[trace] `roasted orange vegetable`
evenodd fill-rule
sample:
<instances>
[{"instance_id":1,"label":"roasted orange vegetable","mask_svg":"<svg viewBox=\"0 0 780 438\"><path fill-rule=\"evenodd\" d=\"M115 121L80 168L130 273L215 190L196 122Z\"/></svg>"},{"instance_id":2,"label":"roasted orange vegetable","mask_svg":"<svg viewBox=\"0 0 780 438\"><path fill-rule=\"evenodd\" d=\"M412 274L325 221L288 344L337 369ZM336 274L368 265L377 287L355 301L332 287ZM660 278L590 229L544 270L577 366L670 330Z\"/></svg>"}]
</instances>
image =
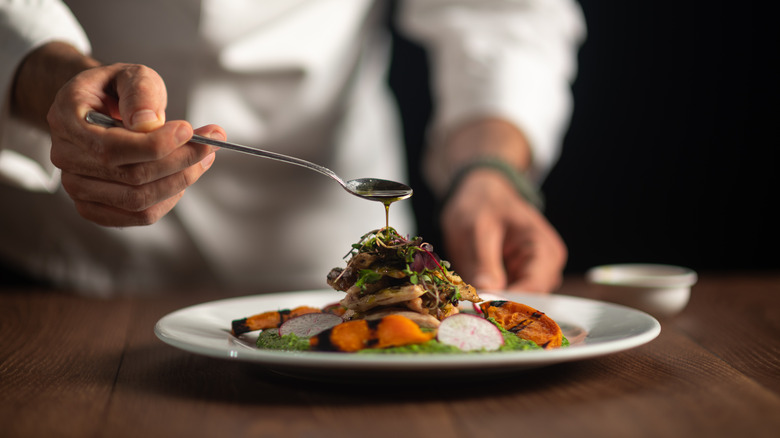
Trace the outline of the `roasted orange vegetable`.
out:
<instances>
[{"instance_id":1,"label":"roasted orange vegetable","mask_svg":"<svg viewBox=\"0 0 780 438\"><path fill-rule=\"evenodd\" d=\"M334 314L339 316L343 316L347 309L339 302L335 302L337 303L330 304L323 307L322 310L323 313L329 313Z\"/></svg>"},{"instance_id":2,"label":"roasted orange vegetable","mask_svg":"<svg viewBox=\"0 0 780 438\"><path fill-rule=\"evenodd\" d=\"M426 342L430 340L435 336L435 332L423 332L417 324L409 318L399 315L388 315L381 319L377 327L376 334L378 342L375 347L380 348L393 347Z\"/></svg>"},{"instance_id":3,"label":"roasted orange vegetable","mask_svg":"<svg viewBox=\"0 0 780 438\"><path fill-rule=\"evenodd\" d=\"M484 313L486 318L492 318L505 329L524 339L529 340L546 349L560 347L563 339L562 331L555 321L542 312L524 304L508 301L493 300L481 303L479 306Z\"/></svg>"},{"instance_id":4,"label":"roasted orange vegetable","mask_svg":"<svg viewBox=\"0 0 780 438\"><path fill-rule=\"evenodd\" d=\"M355 320L342 323L311 338L309 343L314 350L329 351L355 352L367 348L383 348L413 344L425 342L433 338L436 334L423 332L415 322L401 315L389 315L377 320Z\"/></svg>"},{"instance_id":5,"label":"roasted orange vegetable","mask_svg":"<svg viewBox=\"0 0 780 438\"><path fill-rule=\"evenodd\" d=\"M235 336L252 331L278 327L283 323L291 318L309 313L321 313L322 309L305 306L301 306L291 310L287 309L278 311L271 311L232 321L232 334Z\"/></svg>"},{"instance_id":6,"label":"roasted orange vegetable","mask_svg":"<svg viewBox=\"0 0 780 438\"><path fill-rule=\"evenodd\" d=\"M365 348L375 336L373 328L369 327L368 321L364 320L354 320L339 324L330 329L325 331L314 337L310 338L310 345L315 349L319 350L351 352L357 351Z\"/></svg>"}]
</instances>

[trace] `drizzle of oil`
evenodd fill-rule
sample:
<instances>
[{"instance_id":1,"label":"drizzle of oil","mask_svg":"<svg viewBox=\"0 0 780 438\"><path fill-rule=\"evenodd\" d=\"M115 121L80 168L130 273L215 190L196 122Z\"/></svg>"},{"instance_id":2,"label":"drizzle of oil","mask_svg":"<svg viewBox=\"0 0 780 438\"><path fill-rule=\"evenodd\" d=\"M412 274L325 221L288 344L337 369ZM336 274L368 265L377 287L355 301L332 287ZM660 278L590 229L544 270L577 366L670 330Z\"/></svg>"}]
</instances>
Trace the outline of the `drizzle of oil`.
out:
<instances>
[{"instance_id":1,"label":"drizzle of oil","mask_svg":"<svg viewBox=\"0 0 780 438\"><path fill-rule=\"evenodd\" d=\"M389 213L390 205L391 205L393 201L383 201L384 206L385 210L386 222L386 228L389 228Z\"/></svg>"},{"instance_id":2,"label":"drizzle of oil","mask_svg":"<svg viewBox=\"0 0 780 438\"><path fill-rule=\"evenodd\" d=\"M392 203L406 198L406 196L402 197L385 198L379 201L383 203L385 211L386 223L386 228L389 228L389 214L390 206Z\"/></svg>"},{"instance_id":3,"label":"drizzle of oil","mask_svg":"<svg viewBox=\"0 0 780 438\"><path fill-rule=\"evenodd\" d=\"M359 190L357 193L373 200L383 203L385 211L386 225L389 229L389 210L392 203L408 198L410 195L408 192L399 190Z\"/></svg>"}]
</instances>

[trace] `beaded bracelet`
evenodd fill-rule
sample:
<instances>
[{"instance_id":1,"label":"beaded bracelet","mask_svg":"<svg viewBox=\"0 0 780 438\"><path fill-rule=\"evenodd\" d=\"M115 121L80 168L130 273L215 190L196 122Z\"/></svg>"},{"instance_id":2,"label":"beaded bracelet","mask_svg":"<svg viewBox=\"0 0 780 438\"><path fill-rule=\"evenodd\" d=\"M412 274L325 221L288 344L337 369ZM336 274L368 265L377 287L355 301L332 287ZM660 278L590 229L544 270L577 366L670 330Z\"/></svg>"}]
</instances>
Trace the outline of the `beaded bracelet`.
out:
<instances>
[{"instance_id":1,"label":"beaded bracelet","mask_svg":"<svg viewBox=\"0 0 780 438\"><path fill-rule=\"evenodd\" d=\"M449 200L462 182L472 171L485 168L497 170L503 174L511 183L519 195L520 195L540 210L544 208L544 200L542 195L524 174L502 159L487 157L475 160L461 168L455 175L448 191L443 200L443 205Z\"/></svg>"}]
</instances>

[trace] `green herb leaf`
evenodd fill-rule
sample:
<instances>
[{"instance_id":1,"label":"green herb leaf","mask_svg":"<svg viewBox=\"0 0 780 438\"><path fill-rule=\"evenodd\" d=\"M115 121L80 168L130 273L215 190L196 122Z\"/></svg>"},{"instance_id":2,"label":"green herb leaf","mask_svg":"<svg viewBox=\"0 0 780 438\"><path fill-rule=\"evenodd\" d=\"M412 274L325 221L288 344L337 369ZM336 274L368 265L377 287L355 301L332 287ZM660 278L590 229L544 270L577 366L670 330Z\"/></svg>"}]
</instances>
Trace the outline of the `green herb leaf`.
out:
<instances>
[{"instance_id":1,"label":"green herb leaf","mask_svg":"<svg viewBox=\"0 0 780 438\"><path fill-rule=\"evenodd\" d=\"M357 281L355 285L362 288L367 284L372 283L379 281L382 277L382 275L373 270L369 269L363 269L359 271L359 276Z\"/></svg>"}]
</instances>

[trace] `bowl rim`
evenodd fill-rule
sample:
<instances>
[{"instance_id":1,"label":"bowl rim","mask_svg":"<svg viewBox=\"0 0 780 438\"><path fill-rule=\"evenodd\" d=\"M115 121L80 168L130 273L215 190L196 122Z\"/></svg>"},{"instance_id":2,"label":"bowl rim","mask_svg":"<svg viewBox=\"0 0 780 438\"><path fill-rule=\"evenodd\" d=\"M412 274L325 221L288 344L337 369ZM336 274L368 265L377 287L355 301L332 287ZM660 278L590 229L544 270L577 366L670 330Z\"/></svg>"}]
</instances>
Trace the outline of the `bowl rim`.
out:
<instances>
[{"instance_id":1,"label":"bowl rim","mask_svg":"<svg viewBox=\"0 0 780 438\"><path fill-rule=\"evenodd\" d=\"M649 288L669 288L692 287L697 281L698 277L695 271L686 267L666 264L650 263L622 263L596 266L586 271L586 279L590 282L598 285Z\"/></svg>"}]
</instances>

